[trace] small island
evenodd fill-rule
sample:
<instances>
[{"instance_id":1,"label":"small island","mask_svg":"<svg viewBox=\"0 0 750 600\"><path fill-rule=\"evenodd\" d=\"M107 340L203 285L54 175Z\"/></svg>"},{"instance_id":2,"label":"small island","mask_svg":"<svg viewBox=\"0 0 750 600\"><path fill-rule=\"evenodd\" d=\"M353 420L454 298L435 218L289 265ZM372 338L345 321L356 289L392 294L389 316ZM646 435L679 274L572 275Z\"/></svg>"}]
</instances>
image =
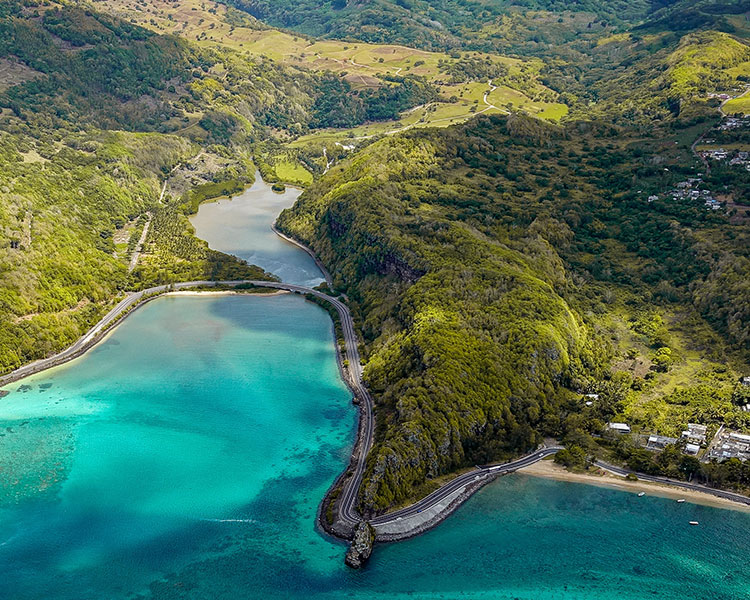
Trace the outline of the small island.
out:
<instances>
[{"instance_id":1,"label":"small island","mask_svg":"<svg viewBox=\"0 0 750 600\"><path fill-rule=\"evenodd\" d=\"M272 184L271 188L274 192L281 193L285 192L286 188L284 184L279 182L277 182Z\"/></svg>"}]
</instances>

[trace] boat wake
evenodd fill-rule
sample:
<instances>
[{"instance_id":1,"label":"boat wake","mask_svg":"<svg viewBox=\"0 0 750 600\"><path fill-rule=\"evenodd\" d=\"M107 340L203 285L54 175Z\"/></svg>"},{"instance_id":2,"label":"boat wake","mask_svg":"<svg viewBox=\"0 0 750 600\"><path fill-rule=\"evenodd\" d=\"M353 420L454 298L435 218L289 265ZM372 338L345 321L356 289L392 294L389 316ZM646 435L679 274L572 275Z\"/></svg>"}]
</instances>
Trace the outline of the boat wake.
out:
<instances>
[{"instance_id":1,"label":"boat wake","mask_svg":"<svg viewBox=\"0 0 750 600\"><path fill-rule=\"evenodd\" d=\"M204 518L200 520L207 522L226 523L257 523L256 519L220 519Z\"/></svg>"}]
</instances>

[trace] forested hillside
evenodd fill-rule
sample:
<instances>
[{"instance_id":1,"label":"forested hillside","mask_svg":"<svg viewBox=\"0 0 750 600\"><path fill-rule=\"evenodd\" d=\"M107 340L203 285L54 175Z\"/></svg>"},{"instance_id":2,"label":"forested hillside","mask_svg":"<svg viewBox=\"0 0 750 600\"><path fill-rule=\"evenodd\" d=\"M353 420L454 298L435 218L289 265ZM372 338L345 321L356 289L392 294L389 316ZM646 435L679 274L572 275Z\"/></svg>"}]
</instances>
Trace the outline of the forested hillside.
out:
<instances>
[{"instance_id":1,"label":"forested hillside","mask_svg":"<svg viewBox=\"0 0 750 600\"><path fill-rule=\"evenodd\" d=\"M434 90L418 78L396 78L379 92L356 92L344 83L330 86L330 75L285 67L261 58L250 62L234 52L200 48L174 36L162 36L78 4L4 2L0 8L0 266L0 373L68 345L92 325L123 290L184 279L264 275L232 258L212 251L191 235L185 213L196 209L195 196L160 198L163 180L173 168L206 151L222 161L222 168L208 174L201 198L236 190L254 179L250 145L268 138L271 131L303 132L336 119L356 124L365 119L381 119L432 97ZM147 252L132 275L128 272L128 260L150 213L153 217Z\"/></svg>"},{"instance_id":2,"label":"forested hillside","mask_svg":"<svg viewBox=\"0 0 750 600\"><path fill-rule=\"evenodd\" d=\"M643 0L632 2L617 0L598 1L542 0L503 0L495 2L483 0L458 1L454 0L378 0L367 2L340 0L225 0L233 5L270 24L295 29L310 35L359 39L372 42L396 42L414 46L436 49L475 47L487 42L487 36L475 35L481 32L489 33L493 25L514 14L544 11L555 13L590 13L596 20L611 21L622 24L641 21L652 10L670 2L653 3Z\"/></svg>"},{"instance_id":3,"label":"forested hillside","mask_svg":"<svg viewBox=\"0 0 750 600\"><path fill-rule=\"evenodd\" d=\"M639 350L621 342L648 329L638 323L648 315L664 324L663 316L676 311L693 320L690 347L695 350L715 338L697 316L699 312L737 348L748 350L748 306L744 280L728 276L746 265L747 227L735 227L691 201L647 202L640 189L666 186L681 178L678 154L666 182L663 167L653 167L653 152L631 132L591 123L555 128L524 117L481 117L467 125L440 132L413 133L374 144L310 188L294 208L281 214L280 226L311 245L335 273L335 285L345 291L360 314L368 352L366 377L377 398L378 434L361 499L366 510L380 511L416 494L424 481L461 467L496 460L533 447L543 434L562 438L600 432L602 424L636 400L659 383L654 378L623 372L608 384L610 364L627 352L667 372L680 352L690 352L666 324ZM608 399L582 419L565 416L579 411L571 391L603 387ZM746 424L744 414L730 410L724 417ZM703 410L698 399L687 403L692 414ZM709 353L718 360L724 348L718 343ZM727 287L717 295L717 280Z\"/></svg>"},{"instance_id":4,"label":"forested hillside","mask_svg":"<svg viewBox=\"0 0 750 600\"><path fill-rule=\"evenodd\" d=\"M737 74L726 74L726 69L748 62L728 47L734 36L742 45L750 33L747 3L737 0L718 3L707 0L668 0L657 2L578 2L534 0L485 1L425 0L357 2L310 0L298 2L255 0L225 0L230 4L268 22L314 35L382 43L399 43L427 49L449 50L456 55L472 50L543 59L542 82L560 94L576 118L589 118L591 114L613 116L649 127L651 119L669 119L684 108L688 119L707 112L704 103L706 90L732 86ZM694 50L708 58L701 65L685 57ZM679 82L670 78L677 62L685 59L688 64L678 71Z\"/></svg>"}]
</instances>

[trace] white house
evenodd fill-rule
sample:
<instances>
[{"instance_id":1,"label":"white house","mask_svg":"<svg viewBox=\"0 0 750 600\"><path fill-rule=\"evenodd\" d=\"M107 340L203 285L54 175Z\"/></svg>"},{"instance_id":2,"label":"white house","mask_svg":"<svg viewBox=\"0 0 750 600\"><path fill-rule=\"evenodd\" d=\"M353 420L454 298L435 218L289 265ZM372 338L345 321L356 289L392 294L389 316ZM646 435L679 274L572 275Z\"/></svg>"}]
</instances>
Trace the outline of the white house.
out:
<instances>
[{"instance_id":1,"label":"white house","mask_svg":"<svg viewBox=\"0 0 750 600\"><path fill-rule=\"evenodd\" d=\"M625 423L617 422L610 422L607 426L608 430L610 430L620 434L631 433L631 427Z\"/></svg>"},{"instance_id":2,"label":"white house","mask_svg":"<svg viewBox=\"0 0 750 600\"><path fill-rule=\"evenodd\" d=\"M690 443L699 445L706 442L707 426L699 424L689 423L687 430L683 431L681 437Z\"/></svg>"},{"instance_id":3,"label":"white house","mask_svg":"<svg viewBox=\"0 0 750 600\"><path fill-rule=\"evenodd\" d=\"M693 456L697 455L701 447L695 444L689 443L685 445L685 453L689 455L693 455Z\"/></svg>"}]
</instances>

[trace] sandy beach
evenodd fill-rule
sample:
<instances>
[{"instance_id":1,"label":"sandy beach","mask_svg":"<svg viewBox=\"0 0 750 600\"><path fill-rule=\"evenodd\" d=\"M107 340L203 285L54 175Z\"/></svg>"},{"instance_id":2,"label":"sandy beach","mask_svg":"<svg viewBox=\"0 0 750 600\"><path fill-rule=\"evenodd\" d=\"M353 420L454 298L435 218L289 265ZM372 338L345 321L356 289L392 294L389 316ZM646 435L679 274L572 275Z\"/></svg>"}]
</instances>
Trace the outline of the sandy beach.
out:
<instances>
[{"instance_id":1,"label":"sandy beach","mask_svg":"<svg viewBox=\"0 0 750 600\"><path fill-rule=\"evenodd\" d=\"M593 468L590 474L569 472L563 467L550 460L543 460L517 471L524 474L561 481L601 486L637 494L642 491L649 495L673 499L684 498L687 502L720 508L750 512L750 506L694 490L679 489L655 483L643 481L630 481L606 472L597 468Z\"/></svg>"}]
</instances>

